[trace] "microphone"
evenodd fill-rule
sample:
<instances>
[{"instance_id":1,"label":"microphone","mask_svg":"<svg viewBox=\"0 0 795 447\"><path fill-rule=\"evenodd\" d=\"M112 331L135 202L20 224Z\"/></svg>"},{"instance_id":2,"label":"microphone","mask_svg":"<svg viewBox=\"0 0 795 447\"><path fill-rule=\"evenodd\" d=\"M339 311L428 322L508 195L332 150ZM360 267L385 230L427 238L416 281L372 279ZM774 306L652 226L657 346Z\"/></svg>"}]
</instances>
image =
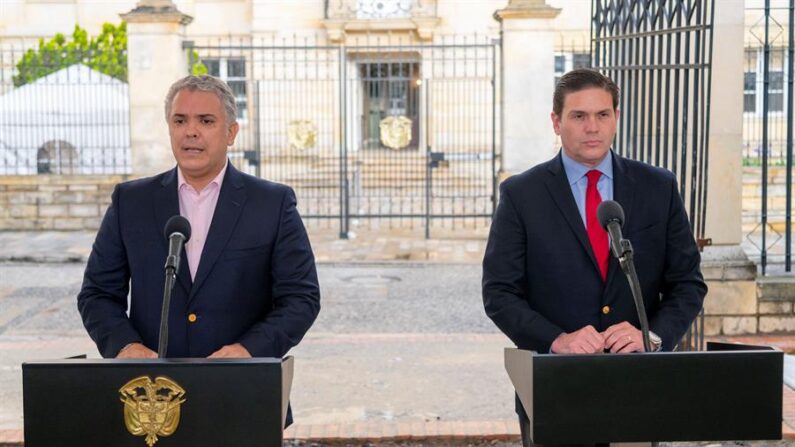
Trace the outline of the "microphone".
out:
<instances>
[{"instance_id":1,"label":"microphone","mask_svg":"<svg viewBox=\"0 0 795 447\"><path fill-rule=\"evenodd\" d=\"M610 237L611 248L615 257L619 259L624 256L625 251L622 247L621 242L623 238L621 230L624 222L624 213L623 209L619 203L611 200L601 201L597 209L597 217L600 224L608 233Z\"/></svg>"},{"instance_id":2,"label":"microphone","mask_svg":"<svg viewBox=\"0 0 795 447\"><path fill-rule=\"evenodd\" d=\"M169 243L169 250L165 265L165 280L163 300L162 305L158 349L158 358L165 358L168 344L168 324L171 295L180 263L180 254L185 243L190 239L191 233L191 227L189 221L185 218L179 215L174 215L167 222L164 229L164 235Z\"/></svg>"},{"instance_id":3,"label":"microphone","mask_svg":"<svg viewBox=\"0 0 795 447\"><path fill-rule=\"evenodd\" d=\"M165 225L164 232L165 237L169 242L169 251L165 266L166 269L172 269L175 275L178 273L180 262L180 255L183 245L190 239L191 233L191 227L189 221L181 215L175 215L170 218Z\"/></svg>"},{"instance_id":4,"label":"microphone","mask_svg":"<svg viewBox=\"0 0 795 447\"><path fill-rule=\"evenodd\" d=\"M631 242L623 237L621 229L625 218L623 209L617 201L607 200L601 202L597 209L597 217L601 226L609 233L612 252L619 261L621 267L627 278L631 290L639 321L642 334L644 350L649 353L651 349L648 322L642 292L633 257L634 253Z\"/></svg>"}]
</instances>

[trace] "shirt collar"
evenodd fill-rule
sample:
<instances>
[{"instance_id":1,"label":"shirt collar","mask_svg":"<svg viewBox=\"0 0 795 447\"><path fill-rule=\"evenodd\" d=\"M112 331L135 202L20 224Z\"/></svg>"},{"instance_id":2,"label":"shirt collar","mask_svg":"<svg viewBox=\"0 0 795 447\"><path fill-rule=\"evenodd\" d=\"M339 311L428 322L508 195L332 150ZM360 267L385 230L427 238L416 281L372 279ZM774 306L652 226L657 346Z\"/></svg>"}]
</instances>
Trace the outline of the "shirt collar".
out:
<instances>
[{"instance_id":1,"label":"shirt collar","mask_svg":"<svg viewBox=\"0 0 795 447\"><path fill-rule=\"evenodd\" d=\"M613 179L612 150L608 151L608 155L595 168L591 168L580 163L567 156L564 150L561 150L561 155L563 166L570 184L571 186L583 178L590 170L595 169L601 172L603 176Z\"/></svg>"},{"instance_id":2,"label":"shirt collar","mask_svg":"<svg viewBox=\"0 0 795 447\"><path fill-rule=\"evenodd\" d=\"M228 159L226 159L224 166L217 176L203 189L205 189L212 184L216 184L220 188L223 182L224 177L227 170L228 163ZM194 188L186 182L181 169L178 165L177 169L178 179L178 190L180 190L184 187ZM201 192L200 190L196 192Z\"/></svg>"}]
</instances>

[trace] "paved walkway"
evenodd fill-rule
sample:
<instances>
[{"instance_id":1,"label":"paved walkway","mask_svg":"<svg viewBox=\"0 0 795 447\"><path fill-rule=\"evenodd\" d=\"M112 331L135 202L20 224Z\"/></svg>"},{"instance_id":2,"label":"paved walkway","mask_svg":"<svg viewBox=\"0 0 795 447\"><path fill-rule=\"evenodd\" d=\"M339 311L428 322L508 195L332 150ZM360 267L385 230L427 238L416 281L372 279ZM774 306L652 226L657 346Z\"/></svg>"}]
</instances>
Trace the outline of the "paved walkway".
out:
<instances>
[{"instance_id":1,"label":"paved walkway","mask_svg":"<svg viewBox=\"0 0 795 447\"><path fill-rule=\"evenodd\" d=\"M438 263L481 263L485 247L485 236L456 239L423 239L415 233L393 230L358 234L353 239L340 239L338 232L331 230L310 230L310 239L317 262L373 262L396 261L416 261ZM90 252L95 233L86 231L70 232L0 232L0 262L85 262Z\"/></svg>"},{"instance_id":2,"label":"paved walkway","mask_svg":"<svg viewBox=\"0 0 795 447\"><path fill-rule=\"evenodd\" d=\"M383 392L385 396L399 395L402 388L382 382L375 375L398 374L387 369L373 372L373 377L360 378L360 382L371 383L370 389L323 389L311 398L326 403L318 406L318 413L304 406L305 417L285 432L286 440L324 443L346 441L357 444L368 442L405 441L441 442L503 441L515 443L519 441L519 428L511 412L495 414L495 419L466 418L467 410L482 404L483 397L474 391L453 393L443 379L426 383L427 400L461 408L459 416L440 419L433 414L412 415L412 420L389 415L357 422L359 407L339 408L335 414L322 414L328 403L342 395L355 397L358 392ZM383 353L384 359L378 360L388 368L390 362L400 361L400 350L410 349L422 356L421 346L435 346L433 353L448 351L462 364L472 364L485 356L501 355L501 347L508 345L502 335L449 333L445 334L341 334L331 331L322 333L310 333L298 348L303 371L314 374L339 376L341 385L350 380L340 373L350 366L328 363L329 350L342 350ZM318 263L373 263L395 261L421 261L425 263L480 264L485 243L482 238L417 240L413 235L389 234L363 235L351 240L340 240L333 232L312 232L311 237ZM0 262L24 261L47 264L68 263L77 269L89 253L94 234L86 232L0 232ZM56 358L74 350L90 353L93 346L84 334L72 334L57 339L43 340L7 337L0 341L0 352L12 358ZM785 385L782 428L785 439L795 441L795 390ZM735 337L728 340L743 343L773 345L787 352L795 352L795 336L761 337ZM23 442L21 427L0 427L0 444L19 445ZM481 389L482 371L475 369L468 380L473 390ZM4 279L0 287L0 298L9 291ZM490 364L501 364L500 359L489 359ZM455 346L464 346L460 352L452 352ZM374 284L373 291L378 292L380 287ZM397 384L406 378L395 378ZM485 411L478 414L492 414Z\"/></svg>"}]
</instances>

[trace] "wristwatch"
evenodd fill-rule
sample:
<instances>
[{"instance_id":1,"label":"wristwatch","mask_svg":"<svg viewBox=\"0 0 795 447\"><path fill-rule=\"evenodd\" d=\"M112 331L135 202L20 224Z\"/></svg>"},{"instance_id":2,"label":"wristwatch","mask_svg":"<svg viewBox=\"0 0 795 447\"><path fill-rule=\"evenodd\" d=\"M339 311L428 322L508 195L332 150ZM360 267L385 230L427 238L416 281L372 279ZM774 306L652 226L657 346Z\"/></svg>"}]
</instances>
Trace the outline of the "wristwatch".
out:
<instances>
[{"instance_id":1,"label":"wristwatch","mask_svg":"<svg viewBox=\"0 0 795 447\"><path fill-rule=\"evenodd\" d=\"M655 333L651 331L649 331L649 339L651 347L652 352L654 352L661 351L662 347L662 339Z\"/></svg>"}]
</instances>

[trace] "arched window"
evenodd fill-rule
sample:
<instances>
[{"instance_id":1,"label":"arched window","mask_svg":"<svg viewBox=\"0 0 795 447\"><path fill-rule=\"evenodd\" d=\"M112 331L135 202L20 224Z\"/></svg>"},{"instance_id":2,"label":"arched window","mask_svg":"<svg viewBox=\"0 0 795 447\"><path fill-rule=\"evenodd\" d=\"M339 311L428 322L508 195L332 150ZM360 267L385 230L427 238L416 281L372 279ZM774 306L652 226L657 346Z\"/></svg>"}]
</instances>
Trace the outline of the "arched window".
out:
<instances>
[{"instance_id":1,"label":"arched window","mask_svg":"<svg viewBox=\"0 0 795 447\"><path fill-rule=\"evenodd\" d=\"M62 140L53 140L45 143L37 150L37 174L76 174L78 171L78 157L77 152L74 146L67 142Z\"/></svg>"}]
</instances>

